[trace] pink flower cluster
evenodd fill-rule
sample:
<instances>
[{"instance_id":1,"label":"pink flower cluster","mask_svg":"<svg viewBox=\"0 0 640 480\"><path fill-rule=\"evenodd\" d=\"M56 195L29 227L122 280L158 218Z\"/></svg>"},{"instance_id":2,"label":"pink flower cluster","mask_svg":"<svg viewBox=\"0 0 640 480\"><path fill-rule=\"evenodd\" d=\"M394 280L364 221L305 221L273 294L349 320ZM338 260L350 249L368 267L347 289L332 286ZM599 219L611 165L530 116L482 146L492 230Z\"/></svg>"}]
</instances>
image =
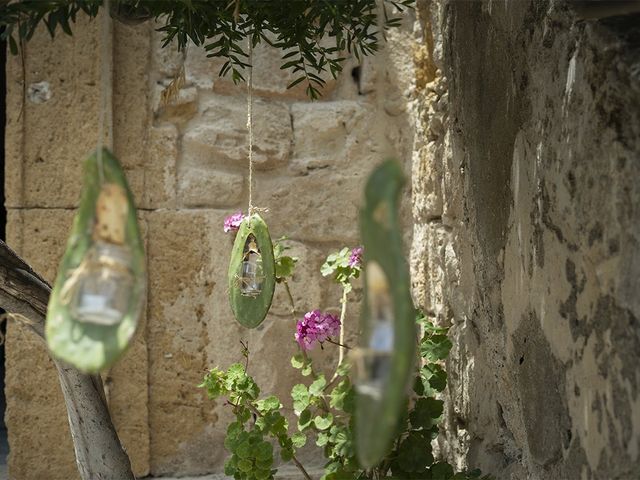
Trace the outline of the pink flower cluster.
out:
<instances>
[{"instance_id":1,"label":"pink flower cluster","mask_svg":"<svg viewBox=\"0 0 640 480\"><path fill-rule=\"evenodd\" d=\"M348 264L352 268L361 266L362 258L364 251L364 247L360 246L353 249L352 249Z\"/></svg>"},{"instance_id":2,"label":"pink flower cluster","mask_svg":"<svg viewBox=\"0 0 640 480\"><path fill-rule=\"evenodd\" d=\"M322 343L330 337L339 334L340 330L340 321L336 316L329 313L324 313L319 310L313 310L305 314L304 318L297 322L295 338L298 343L303 350L311 350L316 343Z\"/></svg>"},{"instance_id":3,"label":"pink flower cluster","mask_svg":"<svg viewBox=\"0 0 640 480\"><path fill-rule=\"evenodd\" d=\"M224 221L224 225L223 229L226 234L231 231L235 232L239 230L240 225L245 217L241 212L239 212L226 217Z\"/></svg>"}]
</instances>

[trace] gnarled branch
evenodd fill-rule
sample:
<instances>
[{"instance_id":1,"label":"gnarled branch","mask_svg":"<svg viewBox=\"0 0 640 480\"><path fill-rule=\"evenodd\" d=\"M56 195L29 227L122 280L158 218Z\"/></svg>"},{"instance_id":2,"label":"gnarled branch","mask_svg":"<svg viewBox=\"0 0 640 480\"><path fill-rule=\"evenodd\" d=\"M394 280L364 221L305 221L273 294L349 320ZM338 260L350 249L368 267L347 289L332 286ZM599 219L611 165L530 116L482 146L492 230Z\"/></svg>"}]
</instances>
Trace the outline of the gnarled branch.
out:
<instances>
[{"instance_id":1,"label":"gnarled branch","mask_svg":"<svg viewBox=\"0 0 640 480\"><path fill-rule=\"evenodd\" d=\"M100 376L85 375L72 367L54 359L65 401L78 469L83 480L134 480L129 459L122 447L110 417ZM51 288L45 280L3 242L0 240L0 306L9 313L18 314L29 320L24 324L44 341L44 325L48 300Z\"/></svg>"}]
</instances>

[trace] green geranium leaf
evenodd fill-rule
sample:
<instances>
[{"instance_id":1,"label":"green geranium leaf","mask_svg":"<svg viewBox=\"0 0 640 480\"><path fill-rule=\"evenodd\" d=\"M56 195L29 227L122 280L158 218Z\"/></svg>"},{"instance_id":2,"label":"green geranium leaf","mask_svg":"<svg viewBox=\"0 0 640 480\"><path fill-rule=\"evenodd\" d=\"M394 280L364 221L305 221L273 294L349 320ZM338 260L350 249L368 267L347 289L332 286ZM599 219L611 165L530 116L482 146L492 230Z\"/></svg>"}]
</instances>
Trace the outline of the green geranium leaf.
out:
<instances>
[{"instance_id":1,"label":"green geranium leaf","mask_svg":"<svg viewBox=\"0 0 640 480\"><path fill-rule=\"evenodd\" d=\"M308 376L312 374L313 372L312 367L310 363L309 363L303 367L301 371L301 374L304 376Z\"/></svg>"},{"instance_id":2,"label":"green geranium leaf","mask_svg":"<svg viewBox=\"0 0 640 480\"><path fill-rule=\"evenodd\" d=\"M421 373L423 379L428 382L428 386L434 390L438 392L442 392L446 387L447 378L447 374L441 366L437 364L428 364L422 368Z\"/></svg>"},{"instance_id":3,"label":"green geranium leaf","mask_svg":"<svg viewBox=\"0 0 640 480\"><path fill-rule=\"evenodd\" d=\"M199 386L206 389L208 395L210 399L215 399L223 395L227 395L229 391L226 387L225 382L226 374L222 371L214 367L205 377L203 383Z\"/></svg>"},{"instance_id":4,"label":"green geranium leaf","mask_svg":"<svg viewBox=\"0 0 640 480\"><path fill-rule=\"evenodd\" d=\"M263 442L258 445L256 449L255 454L256 459L261 460L265 460L269 459L273 457L273 446L268 442Z\"/></svg>"},{"instance_id":5,"label":"green geranium leaf","mask_svg":"<svg viewBox=\"0 0 640 480\"><path fill-rule=\"evenodd\" d=\"M291 364L294 368L299 369L303 368L305 364L306 363L302 354L298 354L291 358Z\"/></svg>"},{"instance_id":6,"label":"green geranium leaf","mask_svg":"<svg viewBox=\"0 0 640 480\"><path fill-rule=\"evenodd\" d=\"M238 363L235 363L230 366L227 371L227 378L232 381L238 381L246 377L244 366Z\"/></svg>"},{"instance_id":7,"label":"green geranium leaf","mask_svg":"<svg viewBox=\"0 0 640 480\"><path fill-rule=\"evenodd\" d=\"M261 459L257 459L256 462L256 467L261 470L270 470L270 469L273 464L273 457L272 454L269 458Z\"/></svg>"},{"instance_id":8,"label":"green geranium leaf","mask_svg":"<svg viewBox=\"0 0 640 480\"><path fill-rule=\"evenodd\" d=\"M323 390L327 383L326 380L325 376L321 374L318 377L310 386L309 389L309 394L315 396L317 396L321 394Z\"/></svg>"},{"instance_id":9,"label":"green geranium leaf","mask_svg":"<svg viewBox=\"0 0 640 480\"><path fill-rule=\"evenodd\" d=\"M443 360L447 357L452 346L451 342L446 335L442 335L431 335L425 338L421 343L420 352L421 350L421 356L431 362L435 362L439 360Z\"/></svg>"},{"instance_id":10,"label":"green geranium leaf","mask_svg":"<svg viewBox=\"0 0 640 480\"><path fill-rule=\"evenodd\" d=\"M253 468L253 462L249 460L246 459L242 459L238 461L237 468L241 471L246 473L252 470Z\"/></svg>"},{"instance_id":11,"label":"green geranium leaf","mask_svg":"<svg viewBox=\"0 0 640 480\"><path fill-rule=\"evenodd\" d=\"M328 434L324 432L320 432L317 436L316 441L316 445L322 447L326 445L329 441L329 436Z\"/></svg>"},{"instance_id":12,"label":"green geranium leaf","mask_svg":"<svg viewBox=\"0 0 640 480\"><path fill-rule=\"evenodd\" d=\"M293 457L294 453L292 449L287 448L283 448L280 453L281 455L282 460L286 462L290 461Z\"/></svg>"},{"instance_id":13,"label":"green geranium leaf","mask_svg":"<svg viewBox=\"0 0 640 480\"><path fill-rule=\"evenodd\" d=\"M266 469L260 469L256 471L254 475L256 480L267 480L273 478L272 472L269 467Z\"/></svg>"},{"instance_id":14,"label":"green geranium leaf","mask_svg":"<svg viewBox=\"0 0 640 480\"><path fill-rule=\"evenodd\" d=\"M235 456L231 456L225 463L224 467L224 471L225 475L230 476L234 476L237 468L236 465Z\"/></svg>"},{"instance_id":15,"label":"green geranium leaf","mask_svg":"<svg viewBox=\"0 0 640 480\"><path fill-rule=\"evenodd\" d=\"M306 386L302 384L298 384L293 387L291 394L293 401L294 412L295 411L297 415L308 407L310 403L310 399L309 392Z\"/></svg>"},{"instance_id":16,"label":"green geranium leaf","mask_svg":"<svg viewBox=\"0 0 640 480\"><path fill-rule=\"evenodd\" d=\"M236 455L241 459L247 459L251 457L252 455L252 448L251 444L247 441L244 441L238 445L235 451Z\"/></svg>"},{"instance_id":17,"label":"green geranium leaf","mask_svg":"<svg viewBox=\"0 0 640 480\"><path fill-rule=\"evenodd\" d=\"M407 472L422 472L433 463L433 457L431 451L431 443L418 434L410 433L401 443L399 449L398 462L401 468Z\"/></svg>"},{"instance_id":18,"label":"green geranium leaf","mask_svg":"<svg viewBox=\"0 0 640 480\"><path fill-rule=\"evenodd\" d=\"M305 446L307 439L306 435L302 433L298 432L295 432L291 438L293 446L297 448L301 448Z\"/></svg>"},{"instance_id":19,"label":"green geranium leaf","mask_svg":"<svg viewBox=\"0 0 640 480\"><path fill-rule=\"evenodd\" d=\"M346 376L349 374L350 370L350 365L347 361L343 361L338 367L335 373L339 376Z\"/></svg>"},{"instance_id":20,"label":"green geranium leaf","mask_svg":"<svg viewBox=\"0 0 640 480\"><path fill-rule=\"evenodd\" d=\"M319 415L314 418L314 423L316 427L320 430L325 430L329 428L333 423L333 415L330 413L325 416L319 416Z\"/></svg>"},{"instance_id":21,"label":"green geranium leaf","mask_svg":"<svg viewBox=\"0 0 640 480\"><path fill-rule=\"evenodd\" d=\"M274 396L270 396L266 398L257 402L256 403L257 409L262 413L269 412L275 410L281 409L281 404L278 398Z\"/></svg>"},{"instance_id":22,"label":"green geranium leaf","mask_svg":"<svg viewBox=\"0 0 640 480\"><path fill-rule=\"evenodd\" d=\"M412 427L416 429L428 429L435 425L435 419L437 419L443 414L443 401L429 397L418 399L415 404L414 407L409 416Z\"/></svg>"},{"instance_id":23,"label":"green geranium leaf","mask_svg":"<svg viewBox=\"0 0 640 480\"><path fill-rule=\"evenodd\" d=\"M333 408L343 410L345 409L345 401L348 396L352 396L352 390L351 385L348 379L345 379L338 384L331 392L330 399L330 407Z\"/></svg>"},{"instance_id":24,"label":"green geranium leaf","mask_svg":"<svg viewBox=\"0 0 640 480\"><path fill-rule=\"evenodd\" d=\"M430 469L431 477L434 478L445 480L451 479L454 475L454 470L452 466L444 462L437 462L432 465Z\"/></svg>"},{"instance_id":25,"label":"green geranium leaf","mask_svg":"<svg viewBox=\"0 0 640 480\"><path fill-rule=\"evenodd\" d=\"M351 256L351 250L345 247L338 252L335 252L329 255L321 268L321 274L324 276L333 276L334 280L349 291L351 290L350 279L359 277L360 271L360 266L355 266L353 267L348 264Z\"/></svg>"},{"instance_id":26,"label":"green geranium leaf","mask_svg":"<svg viewBox=\"0 0 640 480\"><path fill-rule=\"evenodd\" d=\"M282 256L275 259L275 274L277 278L281 279L289 277L293 275L298 258L287 256Z\"/></svg>"},{"instance_id":27,"label":"green geranium leaf","mask_svg":"<svg viewBox=\"0 0 640 480\"><path fill-rule=\"evenodd\" d=\"M298 421L298 429L302 431L311 426L312 420L312 418L311 411L307 408L300 413Z\"/></svg>"}]
</instances>

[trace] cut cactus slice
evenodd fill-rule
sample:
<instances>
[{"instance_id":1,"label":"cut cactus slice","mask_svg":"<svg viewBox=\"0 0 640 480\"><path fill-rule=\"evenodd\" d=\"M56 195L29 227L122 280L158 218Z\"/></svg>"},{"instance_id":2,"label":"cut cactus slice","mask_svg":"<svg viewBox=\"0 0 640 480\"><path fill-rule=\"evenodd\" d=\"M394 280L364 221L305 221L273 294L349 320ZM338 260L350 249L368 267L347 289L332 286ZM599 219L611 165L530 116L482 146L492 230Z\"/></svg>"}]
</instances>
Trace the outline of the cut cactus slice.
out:
<instances>
[{"instance_id":1,"label":"cut cactus slice","mask_svg":"<svg viewBox=\"0 0 640 480\"><path fill-rule=\"evenodd\" d=\"M107 149L103 149L101 161L95 152L85 162L83 192L67 245L49 301L45 331L49 349L55 357L66 362L87 373L97 373L111 366L126 350L132 340L144 302L146 289L145 259L142 241L136 218L136 209L123 171L117 160Z\"/></svg>"},{"instance_id":2,"label":"cut cactus slice","mask_svg":"<svg viewBox=\"0 0 640 480\"><path fill-rule=\"evenodd\" d=\"M240 324L248 328L254 328L261 324L270 308L275 288L275 264L272 243L266 223L258 214L252 214L243 220L237 233L232 251L228 274L229 299L234 316Z\"/></svg>"},{"instance_id":3,"label":"cut cactus slice","mask_svg":"<svg viewBox=\"0 0 640 480\"><path fill-rule=\"evenodd\" d=\"M358 347L352 356L356 395L355 428L356 451L359 462L365 468L375 467L386 456L398 431L398 425L403 411L406 407L407 392L414 370L416 351L416 314L410 293L410 278L402 247L402 235L398 215L398 200L404 181L400 165L390 160L376 168L369 178L365 191L365 205L360 214L361 233L364 249L363 278L364 290L364 301L360 327L361 335Z\"/></svg>"}]
</instances>

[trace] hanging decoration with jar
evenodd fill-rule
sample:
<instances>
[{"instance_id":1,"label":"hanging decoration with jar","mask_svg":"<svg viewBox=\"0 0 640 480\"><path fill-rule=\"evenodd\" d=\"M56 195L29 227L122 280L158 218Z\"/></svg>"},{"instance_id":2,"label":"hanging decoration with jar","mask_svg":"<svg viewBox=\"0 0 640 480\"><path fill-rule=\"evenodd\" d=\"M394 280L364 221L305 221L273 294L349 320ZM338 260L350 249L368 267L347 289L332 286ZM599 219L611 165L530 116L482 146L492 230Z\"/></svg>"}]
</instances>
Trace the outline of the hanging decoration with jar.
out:
<instances>
[{"instance_id":1,"label":"hanging decoration with jar","mask_svg":"<svg viewBox=\"0 0 640 480\"><path fill-rule=\"evenodd\" d=\"M364 299L360 327L361 333L359 343L352 356L356 396L355 427L356 452L360 464L366 469L379 464L389 451L395 437L402 412L406 410L407 395L414 369L417 343L416 314L410 292L410 278L403 251L401 230L398 215L398 201L404 180L401 168L397 162L390 160L377 167L371 175L365 188L365 205L360 214L361 236L365 252L363 266Z\"/></svg>"},{"instance_id":2,"label":"hanging decoration with jar","mask_svg":"<svg viewBox=\"0 0 640 480\"><path fill-rule=\"evenodd\" d=\"M85 161L83 191L67 245L49 301L45 331L49 349L55 357L66 362L87 373L97 373L113 364L124 352L132 340L144 302L146 287L145 261L142 241L136 218L134 202L121 166L109 149L102 146L106 123L108 144L113 140L111 101L111 26L109 16L106 12L103 16L101 104L99 124L98 149Z\"/></svg>"},{"instance_id":3,"label":"hanging decoration with jar","mask_svg":"<svg viewBox=\"0 0 640 480\"><path fill-rule=\"evenodd\" d=\"M252 202L253 188L253 120L252 111L253 69L252 64L249 68L247 87L247 119L248 141L249 183L249 196L248 215L243 218L236 236L232 250L228 273L228 284L230 304L234 315L238 322L248 328L254 328L261 324L265 318L272 302L276 282L275 275L275 262L271 238L266 224L258 212L263 209L255 208ZM251 36L249 36L249 64L253 63L253 46Z\"/></svg>"}]
</instances>

